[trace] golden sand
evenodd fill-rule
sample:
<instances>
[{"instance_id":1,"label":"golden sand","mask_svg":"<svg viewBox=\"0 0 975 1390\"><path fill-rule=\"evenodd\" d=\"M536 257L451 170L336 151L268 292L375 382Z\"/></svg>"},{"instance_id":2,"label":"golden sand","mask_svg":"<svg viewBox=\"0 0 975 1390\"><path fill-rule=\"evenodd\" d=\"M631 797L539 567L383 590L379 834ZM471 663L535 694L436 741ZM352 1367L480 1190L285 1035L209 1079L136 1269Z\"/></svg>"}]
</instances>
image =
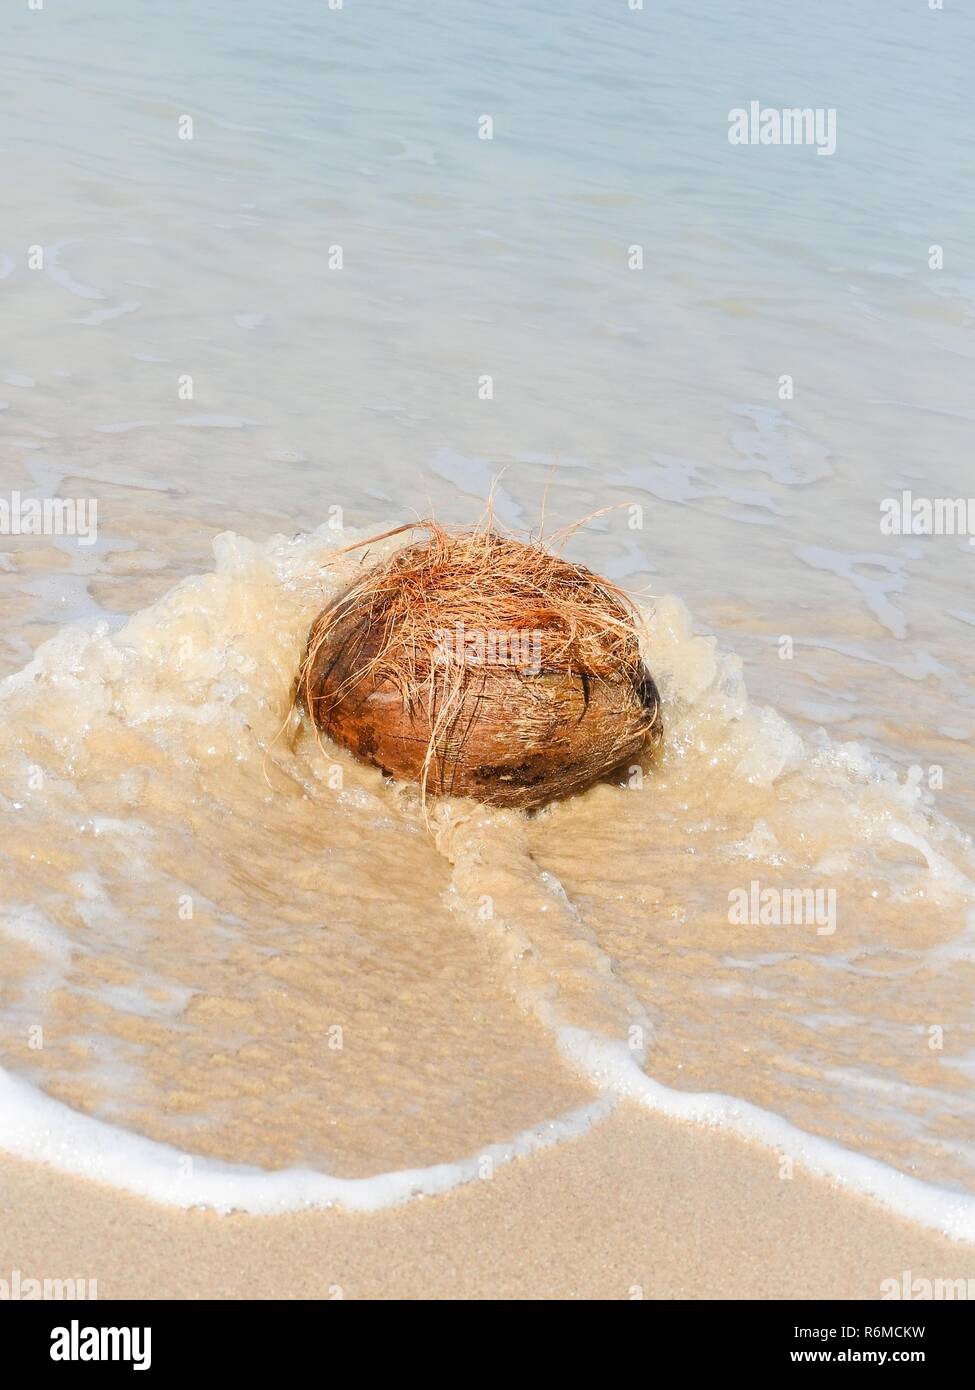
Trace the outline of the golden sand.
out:
<instances>
[{"instance_id":1,"label":"golden sand","mask_svg":"<svg viewBox=\"0 0 975 1390\"><path fill-rule=\"evenodd\" d=\"M487 1180L371 1215L321 1211L267 1218L171 1211L35 1165L0 1159L0 1276L96 1278L99 1298L522 1298L605 1299L714 1297L878 1299L885 1278L975 1278L975 1250L921 1230L830 1184L801 1174L782 1180L777 1158L732 1136L702 1131L625 1108L583 1138L499 1169Z\"/></svg>"}]
</instances>

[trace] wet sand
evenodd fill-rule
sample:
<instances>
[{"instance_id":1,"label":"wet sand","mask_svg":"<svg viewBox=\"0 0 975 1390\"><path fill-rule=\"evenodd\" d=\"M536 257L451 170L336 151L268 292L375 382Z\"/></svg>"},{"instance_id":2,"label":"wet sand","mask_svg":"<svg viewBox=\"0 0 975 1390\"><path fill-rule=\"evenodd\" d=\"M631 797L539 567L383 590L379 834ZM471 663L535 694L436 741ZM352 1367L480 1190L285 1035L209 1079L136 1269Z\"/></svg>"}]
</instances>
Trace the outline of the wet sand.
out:
<instances>
[{"instance_id":1,"label":"wet sand","mask_svg":"<svg viewBox=\"0 0 975 1390\"><path fill-rule=\"evenodd\" d=\"M268 1217L172 1211L33 1164L0 1160L0 1278L19 1268L23 1277L96 1279L99 1298L549 1298L572 1299L695 1298L879 1298L886 1278L975 1278L975 1248L934 1235L796 1169L792 1180L780 1179L778 1157L736 1138L652 1117L626 1107L583 1138L500 1168L491 1179L373 1214L350 1214L335 1210Z\"/></svg>"}]
</instances>

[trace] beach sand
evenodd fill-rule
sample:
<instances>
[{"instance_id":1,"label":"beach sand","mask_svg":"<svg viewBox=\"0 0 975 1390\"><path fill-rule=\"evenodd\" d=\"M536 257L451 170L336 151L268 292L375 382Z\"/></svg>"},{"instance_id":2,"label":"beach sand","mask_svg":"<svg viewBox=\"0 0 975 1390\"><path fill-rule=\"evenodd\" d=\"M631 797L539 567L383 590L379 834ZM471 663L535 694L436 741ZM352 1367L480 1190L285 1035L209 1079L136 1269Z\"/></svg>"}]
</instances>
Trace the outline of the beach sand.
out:
<instances>
[{"instance_id":1,"label":"beach sand","mask_svg":"<svg viewBox=\"0 0 975 1390\"><path fill-rule=\"evenodd\" d=\"M669 1298L879 1298L884 1278L975 1278L975 1248L921 1230L872 1203L796 1170L791 1180L779 1179L779 1157L733 1136L696 1129L625 1107L585 1136L498 1169L491 1179L370 1215L331 1211L264 1217L170 1210L40 1166L7 1159L0 1161L0 1276L97 1279L98 1298L538 1298L585 1299Z\"/></svg>"}]
</instances>

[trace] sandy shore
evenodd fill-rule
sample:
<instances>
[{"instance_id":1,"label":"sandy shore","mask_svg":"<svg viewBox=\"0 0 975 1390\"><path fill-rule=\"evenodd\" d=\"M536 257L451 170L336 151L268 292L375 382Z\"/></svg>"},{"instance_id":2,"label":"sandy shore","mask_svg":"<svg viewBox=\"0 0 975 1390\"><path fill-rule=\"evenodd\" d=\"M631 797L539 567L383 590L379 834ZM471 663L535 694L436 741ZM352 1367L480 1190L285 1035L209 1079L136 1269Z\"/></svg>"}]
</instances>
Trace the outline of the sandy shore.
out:
<instances>
[{"instance_id":1,"label":"sandy shore","mask_svg":"<svg viewBox=\"0 0 975 1390\"><path fill-rule=\"evenodd\" d=\"M634 1297L879 1298L881 1281L910 1270L915 1278L975 1278L975 1247L957 1244L885 1213L873 1204L801 1173L782 1181L777 1157L730 1135L703 1131L625 1108L586 1137L497 1170L493 1179L373 1215L321 1212L265 1218L171 1211L19 1160L0 1160L0 1279L19 1269L23 1277L97 1279L99 1298L226 1298L385 1298L629 1298Z\"/></svg>"}]
</instances>

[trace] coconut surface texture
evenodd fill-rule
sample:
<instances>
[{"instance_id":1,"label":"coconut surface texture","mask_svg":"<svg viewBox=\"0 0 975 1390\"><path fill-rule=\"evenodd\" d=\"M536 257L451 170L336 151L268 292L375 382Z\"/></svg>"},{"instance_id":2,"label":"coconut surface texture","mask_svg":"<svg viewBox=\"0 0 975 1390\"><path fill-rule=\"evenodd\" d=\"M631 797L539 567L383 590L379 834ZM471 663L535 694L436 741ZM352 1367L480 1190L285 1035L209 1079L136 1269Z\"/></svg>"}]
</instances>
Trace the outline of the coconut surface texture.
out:
<instances>
[{"instance_id":1,"label":"coconut surface texture","mask_svg":"<svg viewBox=\"0 0 975 1390\"><path fill-rule=\"evenodd\" d=\"M397 779L419 782L425 795L462 795L507 808L534 808L587 787L612 770L654 749L663 735L657 686L641 659L634 610L621 590L582 566L565 561L542 545L503 537L490 527L450 534L435 523L424 522L430 538L409 544L363 574L321 613L311 628L297 695L321 732Z\"/></svg>"}]
</instances>

